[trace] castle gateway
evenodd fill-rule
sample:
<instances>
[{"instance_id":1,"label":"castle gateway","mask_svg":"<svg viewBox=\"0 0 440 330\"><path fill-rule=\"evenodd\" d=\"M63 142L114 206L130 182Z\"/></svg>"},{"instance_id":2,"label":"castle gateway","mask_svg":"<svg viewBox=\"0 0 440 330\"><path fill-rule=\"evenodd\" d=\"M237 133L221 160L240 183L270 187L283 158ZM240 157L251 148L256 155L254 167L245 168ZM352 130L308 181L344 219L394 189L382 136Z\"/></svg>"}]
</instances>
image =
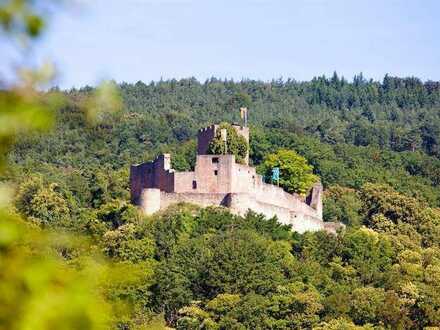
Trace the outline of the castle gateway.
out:
<instances>
[{"instance_id":1,"label":"castle gateway","mask_svg":"<svg viewBox=\"0 0 440 330\"><path fill-rule=\"evenodd\" d=\"M242 165L235 162L235 155L217 155L207 154L209 145L219 129L219 125L212 125L206 128L199 130L195 171L177 172L171 168L171 159L169 154L160 155L153 161L131 166L130 173L131 198L133 203L139 206L145 214L152 214L167 207L173 203L186 202L204 206L222 206L227 207L235 214L243 215L250 209L267 217L276 216L281 223L292 225L293 230L301 233L308 231L326 230L332 232L336 231L336 224L322 222L322 185L319 183L314 186L306 198L285 192L282 188L264 182L262 176L256 173L256 169L248 165L249 159L247 154ZM249 143L249 128L233 125L234 130Z\"/></svg>"}]
</instances>

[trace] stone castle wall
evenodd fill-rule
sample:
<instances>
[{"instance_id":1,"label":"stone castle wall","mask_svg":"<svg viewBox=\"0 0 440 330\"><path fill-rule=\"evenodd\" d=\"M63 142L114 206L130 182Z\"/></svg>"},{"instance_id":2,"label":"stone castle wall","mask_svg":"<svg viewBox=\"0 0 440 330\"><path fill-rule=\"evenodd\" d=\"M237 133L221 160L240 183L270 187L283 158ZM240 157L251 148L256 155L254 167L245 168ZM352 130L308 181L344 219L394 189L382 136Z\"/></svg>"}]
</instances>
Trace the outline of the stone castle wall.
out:
<instances>
[{"instance_id":1,"label":"stone castle wall","mask_svg":"<svg viewBox=\"0 0 440 330\"><path fill-rule=\"evenodd\" d=\"M213 125L199 131L198 138L198 153L194 171L182 172L175 172L171 167L170 155L166 154L159 156L152 162L132 166L130 173L131 194L133 203L138 204L147 215L166 208L173 203L184 202L193 203L204 207L214 205L228 207L233 213L243 215L250 209L269 217L276 216L281 223L292 225L294 230L300 232L325 229L334 232L338 226L329 228L322 220L322 188L320 184L315 185L306 200L297 194L287 193L280 187L263 182L262 176L256 173L256 169L247 165L237 164L233 155L206 155L206 151L211 140L215 135L218 125ZM235 125L235 129L248 139L250 134L248 128L239 128Z\"/></svg>"},{"instance_id":2,"label":"stone castle wall","mask_svg":"<svg viewBox=\"0 0 440 330\"><path fill-rule=\"evenodd\" d=\"M274 204L269 200L265 201L257 200L255 195L248 193L194 193L190 192L182 193L168 193L156 188L150 188L143 191L140 205L146 214L152 214L160 210L168 208L171 205L176 203L185 202L199 205L203 207L214 206L223 206L229 208L232 213L243 216L247 213L249 209L257 213L261 213L270 218L276 216L280 223L292 225L292 229L297 232L302 233L306 231L329 230L325 223L313 214L305 213L300 209L288 208ZM330 228L330 231L335 232L336 228L334 229Z\"/></svg>"},{"instance_id":3,"label":"stone castle wall","mask_svg":"<svg viewBox=\"0 0 440 330\"><path fill-rule=\"evenodd\" d=\"M131 199L135 204L139 199L144 188L158 188L165 191L171 192L175 190L174 183L175 185L175 172L171 168L171 160L169 154L164 154L159 156L152 162L143 163L139 165L132 165L130 168L130 179Z\"/></svg>"},{"instance_id":4,"label":"stone castle wall","mask_svg":"<svg viewBox=\"0 0 440 330\"><path fill-rule=\"evenodd\" d=\"M243 215L250 209L269 217L276 216L281 223L292 225L295 231L317 230L325 228L322 219L322 203L321 196L323 187L319 184L315 186L306 200L298 195L287 193L280 187L263 182L261 175L257 174L255 168L235 163L235 157L231 155L198 155L196 168L194 172L175 172L167 166L168 162L168 154L157 158L154 162L132 167L131 178L131 184L133 201L140 206L147 215L166 208L173 203L184 202L196 204L204 207L216 205L228 207L233 213Z\"/></svg>"}]
</instances>

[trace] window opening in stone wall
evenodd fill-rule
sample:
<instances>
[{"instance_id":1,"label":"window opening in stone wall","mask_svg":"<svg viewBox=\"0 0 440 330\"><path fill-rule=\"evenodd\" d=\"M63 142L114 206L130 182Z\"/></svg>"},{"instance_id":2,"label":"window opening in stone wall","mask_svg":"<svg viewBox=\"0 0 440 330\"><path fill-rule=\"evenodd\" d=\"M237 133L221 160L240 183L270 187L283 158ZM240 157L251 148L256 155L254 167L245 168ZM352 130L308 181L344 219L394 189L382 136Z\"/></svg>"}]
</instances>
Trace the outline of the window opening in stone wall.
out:
<instances>
[{"instance_id":1,"label":"window opening in stone wall","mask_svg":"<svg viewBox=\"0 0 440 330\"><path fill-rule=\"evenodd\" d=\"M193 189L197 189L197 183L194 179L194 181L192 181L192 187Z\"/></svg>"},{"instance_id":2,"label":"window opening in stone wall","mask_svg":"<svg viewBox=\"0 0 440 330\"><path fill-rule=\"evenodd\" d=\"M218 176L216 175L218 175L218 170L214 170L214 175Z\"/></svg>"},{"instance_id":3,"label":"window opening in stone wall","mask_svg":"<svg viewBox=\"0 0 440 330\"><path fill-rule=\"evenodd\" d=\"M217 157L213 157L212 159L212 163L218 163L219 162L219 158Z\"/></svg>"}]
</instances>

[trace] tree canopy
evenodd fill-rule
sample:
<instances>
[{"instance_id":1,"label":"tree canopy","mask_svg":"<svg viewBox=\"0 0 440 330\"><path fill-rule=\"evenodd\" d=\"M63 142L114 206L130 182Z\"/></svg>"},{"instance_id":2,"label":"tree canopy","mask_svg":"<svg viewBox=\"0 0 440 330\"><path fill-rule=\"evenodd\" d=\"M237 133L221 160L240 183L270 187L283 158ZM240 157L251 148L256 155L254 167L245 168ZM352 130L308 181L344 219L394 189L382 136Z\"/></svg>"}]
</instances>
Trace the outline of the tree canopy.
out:
<instances>
[{"instance_id":1,"label":"tree canopy","mask_svg":"<svg viewBox=\"0 0 440 330\"><path fill-rule=\"evenodd\" d=\"M291 193L306 194L314 184L318 181L318 177L313 174L313 167L309 165L306 159L292 150L283 149L279 149L276 153L268 154L264 159L262 163L259 167L259 171L265 176L266 180L271 181L273 168L278 168L280 172L279 179L279 185L285 189L286 191Z\"/></svg>"},{"instance_id":2,"label":"tree canopy","mask_svg":"<svg viewBox=\"0 0 440 330\"><path fill-rule=\"evenodd\" d=\"M208 154L230 154L234 155L237 162L240 163L244 163L249 149L248 143L244 137L238 134L231 124L225 123L221 123L218 128L215 136L210 143L208 147ZM226 144L222 139L221 132L222 128L226 130Z\"/></svg>"}]
</instances>

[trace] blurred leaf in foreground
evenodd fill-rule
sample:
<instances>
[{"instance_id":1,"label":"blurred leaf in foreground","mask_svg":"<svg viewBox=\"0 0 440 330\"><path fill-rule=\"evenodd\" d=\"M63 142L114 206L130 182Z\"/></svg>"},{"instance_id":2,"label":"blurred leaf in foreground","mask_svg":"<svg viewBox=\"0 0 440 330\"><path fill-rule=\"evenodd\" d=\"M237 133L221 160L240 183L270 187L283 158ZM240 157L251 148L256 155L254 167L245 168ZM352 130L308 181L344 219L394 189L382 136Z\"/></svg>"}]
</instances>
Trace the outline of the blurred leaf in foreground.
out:
<instances>
[{"instance_id":1,"label":"blurred leaf in foreground","mask_svg":"<svg viewBox=\"0 0 440 330\"><path fill-rule=\"evenodd\" d=\"M58 232L53 234L21 219L15 212L11 204L11 187L4 183L0 188L0 330L87 329L107 329L111 327L110 308L101 292L104 275L109 269L95 257L90 255L90 246L84 248L75 240ZM18 137L44 133L52 127L55 119L55 112L63 105L64 97L58 92L41 92L37 90L51 80L54 75L53 67L47 64L38 70L20 69L17 76L19 83L0 91L0 174L7 170L6 155ZM38 11L51 1L11 0L0 2L0 33L4 33L9 40L18 41L24 55L28 55L29 43L32 39L40 35L45 26L44 15ZM89 108L111 112L118 104L118 98L112 94L113 87L104 84L97 92ZM41 195L37 210L53 218L53 206L58 206L56 191L50 189ZM41 207L50 196L55 202L49 205L50 209ZM0 85L7 86L1 80Z\"/></svg>"},{"instance_id":2,"label":"blurred leaf in foreground","mask_svg":"<svg viewBox=\"0 0 440 330\"><path fill-rule=\"evenodd\" d=\"M111 115L121 110L122 106L122 100L117 87L116 83L110 81L106 81L101 83L89 98L85 102L86 111L88 120L92 125L101 123L105 120L106 116Z\"/></svg>"},{"instance_id":3,"label":"blurred leaf in foreground","mask_svg":"<svg viewBox=\"0 0 440 330\"><path fill-rule=\"evenodd\" d=\"M96 289L99 276L99 268L89 265L80 271L70 268L58 258L48 253L49 242L47 241L49 237L43 232L28 227L16 216L2 209L0 215L0 329L108 329L108 322L106 318L108 307Z\"/></svg>"}]
</instances>

